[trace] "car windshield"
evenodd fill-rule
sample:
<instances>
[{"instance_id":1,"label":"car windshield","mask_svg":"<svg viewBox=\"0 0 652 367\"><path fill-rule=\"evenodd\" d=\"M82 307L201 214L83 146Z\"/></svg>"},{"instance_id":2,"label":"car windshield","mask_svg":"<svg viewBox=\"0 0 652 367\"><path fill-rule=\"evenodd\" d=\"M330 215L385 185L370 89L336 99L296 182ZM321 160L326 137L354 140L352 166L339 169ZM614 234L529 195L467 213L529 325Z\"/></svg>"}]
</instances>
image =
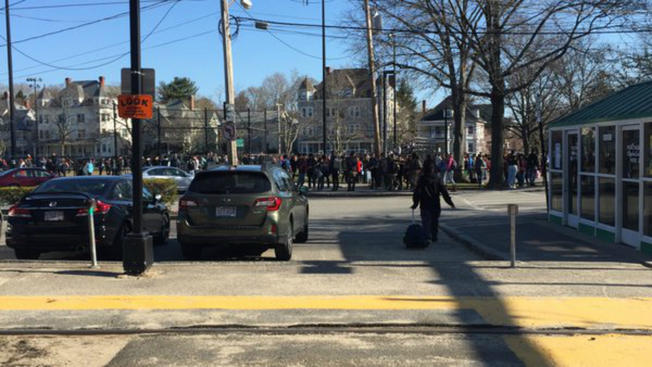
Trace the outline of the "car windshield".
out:
<instances>
[{"instance_id":1,"label":"car windshield","mask_svg":"<svg viewBox=\"0 0 652 367\"><path fill-rule=\"evenodd\" d=\"M38 187L34 192L39 193L73 192L81 192L93 195L103 195L107 190L111 183L106 181L102 181L94 179L75 179L73 180L52 180L45 183Z\"/></svg>"},{"instance_id":2,"label":"car windshield","mask_svg":"<svg viewBox=\"0 0 652 367\"><path fill-rule=\"evenodd\" d=\"M257 193L267 192L272 188L268 178L263 173L249 172L211 172L195 178L190 186L189 191L202 194Z\"/></svg>"}]
</instances>

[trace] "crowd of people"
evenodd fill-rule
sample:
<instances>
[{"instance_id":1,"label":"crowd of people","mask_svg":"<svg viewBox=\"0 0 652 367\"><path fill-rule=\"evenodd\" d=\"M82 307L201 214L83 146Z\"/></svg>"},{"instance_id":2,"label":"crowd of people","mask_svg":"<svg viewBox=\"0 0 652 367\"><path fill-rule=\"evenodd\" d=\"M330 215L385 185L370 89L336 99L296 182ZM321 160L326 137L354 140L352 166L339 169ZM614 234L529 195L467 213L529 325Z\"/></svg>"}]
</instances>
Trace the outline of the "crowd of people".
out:
<instances>
[{"instance_id":1,"label":"crowd of people","mask_svg":"<svg viewBox=\"0 0 652 367\"><path fill-rule=\"evenodd\" d=\"M466 182L477 183L481 188L488 179L491 168L491 159L485 154L465 154L462 162L458 163L451 154L434 153L420 155L414 152L409 154L397 154L393 153L376 155L352 152L348 154L295 154L291 155L245 154L239 158L241 164L261 164L265 162L279 165L291 175L299 187L304 186L313 191L328 190L337 191L346 187L346 191L355 191L357 184L367 184L371 189L392 191L397 190L414 190L425 161L431 162L433 169L443 184L455 191L457 171ZM131 159L123 156L104 158L74 159L53 154L49 157L42 157L35 159L28 155L24 158L8 161L0 158L0 169L5 170L12 168L35 167L43 168L60 176L79 175L119 175L130 173ZM518 187L533 186L540 175L540 166L537 154L534 150L527 155L511 151L504 156L504 175L507 188L513 189ZM191 172L196 172L217 165L229 163L228 156L214 153L189 155L176 153L168 155L142 157L142 166L172 166Z\"/></svg>"}]
</instances>

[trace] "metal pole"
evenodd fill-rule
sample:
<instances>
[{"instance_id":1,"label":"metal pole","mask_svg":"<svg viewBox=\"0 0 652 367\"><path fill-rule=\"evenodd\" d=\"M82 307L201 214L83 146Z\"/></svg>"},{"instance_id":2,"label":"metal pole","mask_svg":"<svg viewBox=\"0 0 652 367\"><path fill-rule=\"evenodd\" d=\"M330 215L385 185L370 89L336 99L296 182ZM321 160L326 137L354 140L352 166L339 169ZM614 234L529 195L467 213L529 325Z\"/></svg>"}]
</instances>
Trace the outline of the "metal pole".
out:
<instances>
[{"instance_id":1,"label":"metal pole","mask_svg":"<svg viewBox=\"0 0 652 367\"><path fill-rule=\"evenodd\" d=\"M208 110L206 106L204 109L204 116L205 142L205 154L208 154L209 150L208 135L209 126L208 115Z\"/></svg>"},{"instance_id":2,"label":"metal pole","mask_svg":"<svg viewBox=\"0 0 652 367\"><path fill-rule=\"evenodd\" d=\"M387 111L386 113L387 105L387 72L383 71L382 77L383 89L383 117L382 115L383 121L383 153L387 153L388 149L387 138Z\"/></svg>"},{"instance_id":3,"label":"metal pole","mask_svg":"<svg viewBox=\"0 0 652 367\"><path fill-rule=\"evenodd\" d=\"M278 103L276 104L277 108L277 116L278 142L278 154L280 155L282 150L281 149L282 142L281 137L281 127L280 110L281 104Z\"/></svg>"},{"instance_id":4,"label":"metal pole","mask_svg":"<svg viewBox=\"0 0 652 367\"><path fill-rule=\"evenodd\" d=\"M114 130L113 134L114 140L114 160L117 160L118 152L118 145L117 128L117 124L116 120L117 120L116 102L114 100L113 103L113 124ZM117 162L113 162L116 164L117 166Z\"/></svg>"},{"instance_id":5,"label":"metal pole","mask_svg":"<svg viewBox=\"0 0 652 367\"><path fill-rule=\"evenodd\" d=\"M267 110L265 106L264 108L264 140L263 145L264 153L267 154L268 152L268 148L267 141L268 137L267 122Z\"/></svg>"},{"instance_id":6,"label":"metal pole","mask_svg":"<svg viewBox=\"0 0 652 367\"><path fill-rule=\"evenodd\" d=\"M394 77L393 94L393 116L394 130L394 134L393 141L394 147L396 150L398 146L397 141L397 90L398 82L397 78L396 59L396 44L392 36L393 52L393 73Z\"/></svg>"},{"instance_id":7,"label":"metal pole","mask_svg":"<svg viewBox=\"0 0 652 367\"><path fill-rule=\"evenodd\" d=\"M91 255L91 262L92 260L91 268L99 268L97 261L97 256L95 236L94 225L94 213L96 204L94 199L90 199L89 202L88 214L89 236L90 243L89 244Z\"/></svg>"},{"instance_id":8,"label":"metal pole","mask_svg":"<svg viewBox=\"0 0 652 367\"><path fill-rule=\"evenodd\" d=\"M11 159L14 159L16 155L16 142L14 120L15 113L14 98L13 72L12 59L12 47L10 25L10 15L9 0L5 0L6 33L6 41L8 64L9 97L7 101L9 109L10 135L10 140L11 146L10 150L11 154Z\"/></svg>"},{"instance_id":9,"label":"metal pole","mask_svg":"<svg viewBox=\"0 0 652 367\"><path fill-rule=\"evenodd\" d=\"M141 119L132 119L133 142L132 153L133 200L133 232L140 235L143 231L143 213L142 190L143 189L141 159L142 155L141 136ZM130 0L131 60L131 95L137 95L141 93L141 73L140 20L140 0Z\"/></svg>"},{"instance_id":10,"label":"metal pole","mask_svg":"<svg viewBox=\"0 0 652 367\"><path fill-rule=\"evenodd\" d=\"M157 150L159 157L161 154L161 120L160 107L157 107Z\"/></svg>"},{"instance_id":11,"label":"metal pole","mask_svg":"<svg viewBox=\"0 0 652 367\"><path fill-rule=\"evenodd\" d=\"M514 204L508 204L508 214L510 217L510 265L513 269L516 265L516 216L518 213L518 205Z\"/></svg>"},{"instance_id":12,"label":"metal pole","mask_svg":"<svg viewBox=\"0 0 652 367\"><path fill-rule=\"evenodd\" d=\"M225 74L226 108L226 121L228 122L235 123L235 112L234 114L235 95L233 81L233 71L232 56L229 17L228 0L221 0L220 4L221 8L222 32ZM228 149L229 159L230 165L237 165L237 149L235 140L232 140L227 143Z\"/></svg>"},{"instance_id":13,"label":"metal pole","mask_svg":"<svg viewBox=\"0 0 652 367\"><path fill-rule=\"evenodd\" d=\"M247 108L247 129L248 147L247 151L250 155L252 153L251 138L251 112L250 108Z\"/></svg>"},{"instance_id":14,"label":"metal pole","mask_svg":"<svg viewBox=\"0 0 652 367\"><path fill-rule=\"evenodd\" d=\"M448 109L445 105L444 107L444 117L445 127L444 125L445 133L445 147L444 151L447 156L449 151L448 146Z\"/></svg>"},{"instance_id":15,"label":"metal pole","mask_svg":"<svg viewBox=\"0 0 652 367\"><path fill-rule=\"evenodd\" d=\"M371 86L371 97L372 119L374 130L374 146L375 154L380 155L381 151L379 117L376 97L377 95L375 73L375 62L373 42L372 27L371 15L370 11L369 0L364 0L366 23L366 36L368 56L369 75Z\"/></svg>"},{"instance_id":16,"label":"metal pole","mask_svg":"<svg viewBox=\"0 0 652 367\"><path fill-rule=\"evenodd\" d=\"M326 110L327 106L326 83L326 39L325 34L326 30L325 25L325 0L321 0L322 20L322 119L323 151L324 155L328 154L327 153L327 127Z\"/></svg>"}]
</instances>

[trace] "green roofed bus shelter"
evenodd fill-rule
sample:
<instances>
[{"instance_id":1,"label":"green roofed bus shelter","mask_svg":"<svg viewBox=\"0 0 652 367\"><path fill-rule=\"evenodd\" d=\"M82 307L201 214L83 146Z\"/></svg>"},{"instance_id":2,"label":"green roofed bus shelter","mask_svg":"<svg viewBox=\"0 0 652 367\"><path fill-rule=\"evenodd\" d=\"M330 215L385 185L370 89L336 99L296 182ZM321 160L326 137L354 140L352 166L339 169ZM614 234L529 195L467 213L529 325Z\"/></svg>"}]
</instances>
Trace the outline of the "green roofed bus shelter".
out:
<instances>
[{"instance_id":1,"label":"green roofed bus shelter","mask_svg":"<svg viewBox=\"0 0 652 367\"><path fill-rule=\"evenodd\" d=\"M549 145L550 158L549 181L549 220L574 228L581 232L610 242L627 244L652 255L652 80L624 89L555 121L550 124Z\"/></svg>"}]
</instances>

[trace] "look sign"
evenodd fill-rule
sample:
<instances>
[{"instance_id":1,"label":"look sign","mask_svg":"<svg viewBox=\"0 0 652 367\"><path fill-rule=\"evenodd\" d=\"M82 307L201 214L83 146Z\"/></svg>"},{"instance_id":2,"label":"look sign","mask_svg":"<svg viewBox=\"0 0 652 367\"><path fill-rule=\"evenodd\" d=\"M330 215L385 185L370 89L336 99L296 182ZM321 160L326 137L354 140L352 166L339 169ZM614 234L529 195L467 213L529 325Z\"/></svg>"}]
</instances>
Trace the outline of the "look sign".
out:
<instances>
[{"instance_id":1,"label":"look sign","mask_svg":"<svg viewBox=\"0 0 652 367\"><path fill-rule=\"evenodd\" d=\"M118 95L118 108L119 116L123 118L142 119L151 119L153 115L153 99L151 95Z\"/></svg>"}]
</instances>

